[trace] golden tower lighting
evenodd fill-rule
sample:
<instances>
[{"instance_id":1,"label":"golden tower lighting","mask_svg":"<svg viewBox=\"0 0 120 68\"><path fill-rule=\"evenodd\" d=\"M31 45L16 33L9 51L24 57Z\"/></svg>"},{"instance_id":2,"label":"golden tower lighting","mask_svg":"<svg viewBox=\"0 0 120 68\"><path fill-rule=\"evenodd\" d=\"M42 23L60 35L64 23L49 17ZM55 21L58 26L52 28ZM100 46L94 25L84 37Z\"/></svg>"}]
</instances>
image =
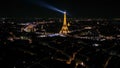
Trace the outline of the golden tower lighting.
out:
<instances>
[{"instance_id":1,"label":"golden tower lighting","mask_svg":"<svg viewBox=\"0 0 120 68\"><path fill-rule=\"evenodd\" d=\"M64 12L64 18L63 25L59 33L62 34L66 35L66 34L70 32L67 25L66 12Z\"/></svg>"}]
</instances>

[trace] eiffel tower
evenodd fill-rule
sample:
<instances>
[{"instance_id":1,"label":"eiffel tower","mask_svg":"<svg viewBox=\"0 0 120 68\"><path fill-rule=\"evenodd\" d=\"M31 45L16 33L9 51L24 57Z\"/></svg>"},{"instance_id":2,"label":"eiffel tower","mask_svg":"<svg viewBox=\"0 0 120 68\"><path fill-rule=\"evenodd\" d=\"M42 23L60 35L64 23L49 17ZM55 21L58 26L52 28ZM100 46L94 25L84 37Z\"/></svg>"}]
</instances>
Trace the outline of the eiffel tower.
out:
<instances>
[{"instance_id":1,"label":"eiffel tower","mask_svg":"<svg viewBox=\"0 0 120 68\"><path fill-rule=\"evenodd\" d=\"M64 12L64 18L63 25L59 33L62 34L66 35L66 34L70 32L67 25L66 14L66 12Z\"/></svg>"}]
</instances>

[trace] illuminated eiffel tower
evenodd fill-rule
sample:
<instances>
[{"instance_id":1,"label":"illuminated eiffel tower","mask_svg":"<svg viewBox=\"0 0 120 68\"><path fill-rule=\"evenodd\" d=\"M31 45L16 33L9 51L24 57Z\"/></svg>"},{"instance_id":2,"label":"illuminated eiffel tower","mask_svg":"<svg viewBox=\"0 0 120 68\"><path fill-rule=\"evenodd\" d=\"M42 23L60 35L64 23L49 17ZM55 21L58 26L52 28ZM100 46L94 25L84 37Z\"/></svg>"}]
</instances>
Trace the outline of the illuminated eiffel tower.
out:
<instances>
[{"instance_id":1,"label":"illuminated eiffel tower","mask_svg":"<svg viewBox=\"0 0 120 68\"><path fill-rule=\"evenodd\" d=\"M67 25L66 14L66 12L64 12L64 18L63 25L59 33L62 34L66 35L66 34L70 32Z\"/></svg>"}]
</instances>

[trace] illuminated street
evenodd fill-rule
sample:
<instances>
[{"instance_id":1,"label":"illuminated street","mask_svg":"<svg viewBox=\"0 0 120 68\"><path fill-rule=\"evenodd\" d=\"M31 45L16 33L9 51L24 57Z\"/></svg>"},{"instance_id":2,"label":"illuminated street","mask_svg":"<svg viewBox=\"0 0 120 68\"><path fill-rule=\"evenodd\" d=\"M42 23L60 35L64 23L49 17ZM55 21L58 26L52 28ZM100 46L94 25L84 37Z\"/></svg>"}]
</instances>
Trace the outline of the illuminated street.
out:
<instances>
[{"instance_id":1,"label":"illuminated street","mask_svg":"<svg viewBox=\"0 0 120 68\"><path fill-rule=\"evenodd\" d=\"M2 0L0 3L0 10L1 8L0 15L0 68L120 68L120 15L119 13L120 11L118 6L120 6L119 2L111 0L87 0L53 0Z\"/></svg>"},{"instance_id":2,"label":"illuminated street","mask_svg":"<svg viewBox=\"0 0 120 68\"><path fill-rule=\"evenodd\" d=\"M46 22L44 25L40 23L38 25L36 21L35 24L36 22L36 26L34 27L26 28L29 27L29 24L20 25L20 21L17 25L16 22L11 23L10 21L3 23L2 22L7 21L9 19L5 19L4 21L1 20L1 26L2 28L0 34L1 32L0 42L1 40L0 47L0 54L1 52L0 61L1 67L3 66L9 68L32 68L36 67L49 68L59 68L63 67L68 68L95 68L93 67L100 68L107 68L112 67L119 66L120 58L119 48L120 41L119 34L120 27L119 29L118 25L114 25L114 30L110 30L111 34L105 32L101 29L100 28L105 26L107 27L112 25L113 27L113 23L106 24L105 25L103 20L99 22L103 22L102 24L92 23L94 24L91 23L92 19L91 21L86 21L86 20L73 23L69 23L73 25L71 26L69 26L70 33L69 33L66 35L59 34L60 28L61 30L62 23L59 22L59 19L57 19L58 21L58 23L55 22L51 23L46 23L49 21L43 21ZM76 24L82 24L81 26L80 27L82 28L75 28L79 26L77 25ZM56 27L56 25L60 26L54 30L54 29L50 27ZM26 30L21 31L21 28L26 29ZM43 19L39 19L39 20L41 23ZM75 21L77 19L72 19L72 21ZM95 22L99 21L99 20L96 19ZM53 22L56 19L52 19ZM113 22L115 21L117 20L113 20ZM86 22L86 23L82 23L82 22ZM5 25L9 25L9 27L7 26ZM109 28L107 31L109 32ZM113 62L115 63L117 64L113 64ZM95 26L93 25L98 24ZM89 24L87 23L87 22L89 22ZM35 31L33 30L34 28L35 30ZM114 33L111 32L115 31L114 32Z\"/></svg>"}]
</instances>

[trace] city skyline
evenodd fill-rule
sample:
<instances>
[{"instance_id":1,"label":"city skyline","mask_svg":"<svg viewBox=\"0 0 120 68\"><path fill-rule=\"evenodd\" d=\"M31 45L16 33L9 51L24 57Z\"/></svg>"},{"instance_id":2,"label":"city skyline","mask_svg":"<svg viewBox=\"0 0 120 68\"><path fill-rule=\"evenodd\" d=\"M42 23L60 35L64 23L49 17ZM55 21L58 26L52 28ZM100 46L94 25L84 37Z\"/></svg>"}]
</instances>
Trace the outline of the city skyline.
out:
<instances>
[{"instance_id":1,"label":"city skyline","mask_svg":"<svg viewBox=\"0 0 120 68\"><path fill-rule=\"evenodd\" d=\"M92 0L88 1L90 0L81 0L77 1L69 0L62 0L58 1L54 0L14 0L8 1L10 0L4 0L3 2L2 0L0 7L2 10L0 12L0 16L3 17L62 17L62 14L58 12L51 10L47 8L43 7L42 2L46 3L44 4L50 4L47 6L52 6L64 11L64 10L68 12L70 17L101 17L105 18L103 17L109 18L120 17L119 10L120 12L119 7L119 5L117 1L113 0L100 0L96 1ZM36 2L38 3L33 3Z\"/></svg>"}]
</instances>

